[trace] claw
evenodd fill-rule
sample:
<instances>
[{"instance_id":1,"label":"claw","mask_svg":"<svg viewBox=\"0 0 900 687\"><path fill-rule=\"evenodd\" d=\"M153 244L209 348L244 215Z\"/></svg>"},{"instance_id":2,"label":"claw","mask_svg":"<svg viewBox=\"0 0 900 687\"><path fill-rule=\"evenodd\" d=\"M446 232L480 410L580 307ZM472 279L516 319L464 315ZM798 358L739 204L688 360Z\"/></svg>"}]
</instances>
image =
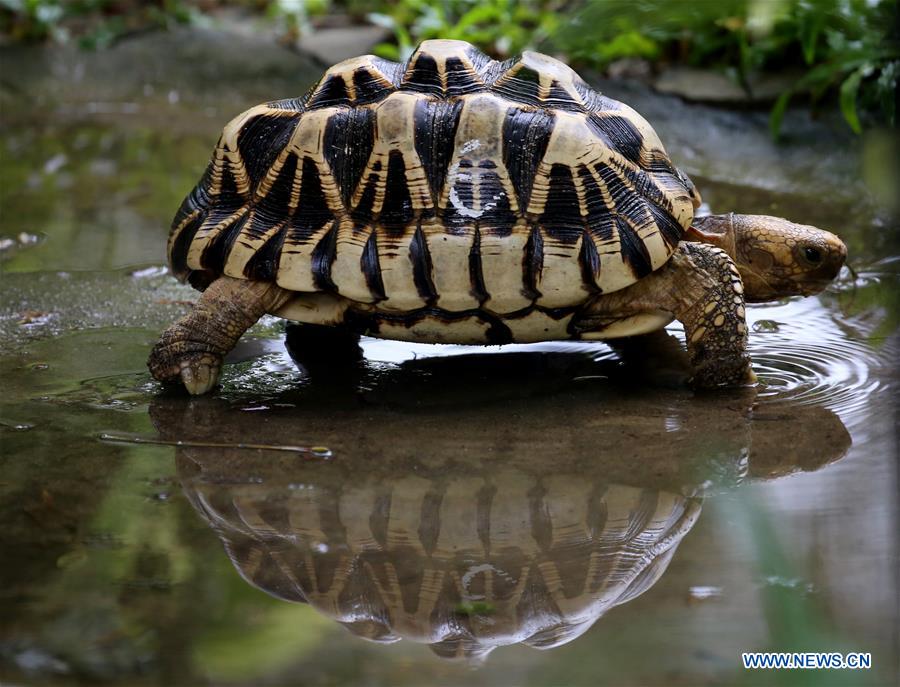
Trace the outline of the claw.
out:
<instances>
[{"instance_id":1,"label":"claw","mask_svg":"<svg viewBox=\"0 0 900 687\"><path fill-rule=\"evenodd\" d=\"M194 395L203 395L216 386L220 372L220 368L205 361L198 361L185 361L182 365L180 372L181 380L189 394Z\"/></svg>"}]
</instances>

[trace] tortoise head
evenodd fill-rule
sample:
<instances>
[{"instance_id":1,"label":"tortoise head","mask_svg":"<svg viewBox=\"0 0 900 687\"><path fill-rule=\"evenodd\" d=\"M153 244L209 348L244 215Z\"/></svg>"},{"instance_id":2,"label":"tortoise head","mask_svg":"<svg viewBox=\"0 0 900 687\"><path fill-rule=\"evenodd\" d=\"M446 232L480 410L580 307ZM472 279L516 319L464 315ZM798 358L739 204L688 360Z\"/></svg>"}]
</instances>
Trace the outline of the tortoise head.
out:
<instances>
[{"instance_id":1,"label":"tortoise head","mask_svg":"<svg viewBox=\"0 0 900 687\"><path fill-rule=\"evenodd\" d=\"M697 218L684 238L713 244L725 250L735 262L743 280L746 300L750 302L763 302L794 295L808 296L822 291L838 274L847 256L847 247L835 234L807 225L800 225L781 218L761 215L741 215L730 213Z\"/></svg>"}]
</instances>

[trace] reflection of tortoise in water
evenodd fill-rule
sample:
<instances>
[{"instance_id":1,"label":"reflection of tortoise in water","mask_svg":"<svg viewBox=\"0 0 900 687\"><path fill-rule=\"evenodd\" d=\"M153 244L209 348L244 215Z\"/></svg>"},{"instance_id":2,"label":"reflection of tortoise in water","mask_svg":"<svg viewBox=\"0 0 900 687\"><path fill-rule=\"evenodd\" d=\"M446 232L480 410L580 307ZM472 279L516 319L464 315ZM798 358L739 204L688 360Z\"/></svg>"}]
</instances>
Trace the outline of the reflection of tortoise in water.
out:
<instances>
[{"instance_id":1,"label":"reflection of tortoise in water","mask_svg":"<svg viewBox=\"0 0 900 687\"><path fill-rule=\"evenodd\" d=\"M291 491L286 482L233 484L207 481L202 474L188 477L198 466L179 462L185 493L200 515L214 526L238 572L250 583L277 598L308 604L361 637L385 644L401 639L426 645L443 658L481 659L496 647L520 643L544 650L565 644L586 632L608 610L631 600L650 589L665 572L680 542L700 516L701 500L663 491L589 481L578 475L558 475L541 480L517 471L498 471L488 479L478 476L431 480L408 474L385 483L354 482L342 485L305 481L302 472L292 474L304 487Z\"/></svg>"},{"instance_id":2,"label":"reflection of tortoise in water","mask_svg":"<svg viewBox=\"0 0 900 687\"><path fill-rule=\"evenodd\" d=\"M220 399L199 399L190 404L163 395L150 405L151 418L163 439L178 443L176 465L182 489L198 513L215 529L235 567L248 582L279 599L306 603L360 636L383 643L400 639L428 644L439 656L477 659L498 646L520 643L545 649L574 640L610 609L628 602L654 586L701 512L702 497L739 483L816 469L843 456L851 441L838 416L819 406L762 403L747 413L754 394L737 395L728 403L666 391L617 397L596 387L566 385L563 393L513 394L524 383L546 383L575 372L572 355L557 355L551 368L537 368L538 353L502 356L497 383L474 390L466 378L477 364L455 357L426 359L431 385L443 389L423 404L421 391L402 368L387 369L365 394L365 403L351 403L334 387L293 389L274 397L271 409L253 413ZM311 439L332 449L333 461L305 461L292 450ZM266 442L283 450L247 450L246 443L258 441L262 422ZM710 553L693 549L694 564L705 564ZM784 435L803 436L786 447ZM673 594L671 585L653 604Z\"/></svg>"},{"instance_id":3,"label":"reflection of tortoise in water","mask_svg":"<svg viewBox=\"0 0 900 687\"><path fill-rule=\"evenodd\" d=\"M739 384L753 379L747 354L744 302L816 292L835 277L847 253L834 235L776 218L726 215L691 222L700 198L689 179L672 165L652 127L631 108L592 91L569 67L535 52L506 63L494 62L463 41L427 41L403 66L366 55L331 67L305 98L258 105L226 126L206 174L178 211L169 240L169 261L176 276L206 291L192 313L167 330L149 358L151 372L159 381L182 381L191 393L204 393L216 384L224 355L263 313L311 324L339 326L351 337L361 333L408 341L492 344L564 339L607 339L646 333L677 319L684 323L695 385Z\"/></svg>"}]
</instances>

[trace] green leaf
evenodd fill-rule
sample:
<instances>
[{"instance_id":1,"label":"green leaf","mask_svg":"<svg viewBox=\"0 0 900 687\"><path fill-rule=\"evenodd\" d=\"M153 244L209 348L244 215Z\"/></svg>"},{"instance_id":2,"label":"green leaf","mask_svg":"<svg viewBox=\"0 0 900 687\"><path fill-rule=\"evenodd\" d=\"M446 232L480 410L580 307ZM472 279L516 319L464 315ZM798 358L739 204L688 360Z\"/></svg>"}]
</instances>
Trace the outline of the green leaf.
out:
<instances>
[{"instance_id":1,"label":"green leaf","mask_svg":"<svg viewBox=\"0 0 900 687\"><path fill-rule=\"evenodd\" d=\"M473 8L465 13L460 19L454 27L455 31L461 31L466 29L471 26L494 20L501 20L501 15L497 8L489 5L481 5Z\"/></svg>"},{"instance_id":2,"label":"green leaf","mask_svg":"<svg viewBox=\"0 0 900 687\"><path fill-rule=\"evenodd\" d=\"M378 56L389 60L396 61L400 60L400 53L399 49L396 45L389 43L378 43L373 49L374 54Z\"/></svg>"},{"instance_id":3,"label":"green leaf","mask_svg":"<svg viewBox=\"0 0 900 687\"><path fill-rule=\"evenodd\" d=\"M862 67L855 71L842 82L840 89L840 107L847 123L855 133L860 134L862 131L858 116L856 104L858 91L866 68Z\"/></svg>"},{"instance_id":4,"label":"green leaf","mask_svg":"<svg viewBox=\"0 0 900 687\"><path fill-rule=\"evenodd\" d=\"M777 140L780 136L780 131L783 119L786 109L793 94L793 90L788 90L781 94L775 103L770 113L769 124L770 133L773 139Z\"/></svg>"},{"instance_id":5,"label":"green leaf","mask_svg":"<svg viewBox=\"0 0 900 687\"><path fill-rule=\"evenodd\" d=\"M816 54L818 39L824 25L825 19L825 14L821 13L814 13L808 23L801 23L799 37L805 62L810 66L814 63Z\"/></svg>"}]
</instances>

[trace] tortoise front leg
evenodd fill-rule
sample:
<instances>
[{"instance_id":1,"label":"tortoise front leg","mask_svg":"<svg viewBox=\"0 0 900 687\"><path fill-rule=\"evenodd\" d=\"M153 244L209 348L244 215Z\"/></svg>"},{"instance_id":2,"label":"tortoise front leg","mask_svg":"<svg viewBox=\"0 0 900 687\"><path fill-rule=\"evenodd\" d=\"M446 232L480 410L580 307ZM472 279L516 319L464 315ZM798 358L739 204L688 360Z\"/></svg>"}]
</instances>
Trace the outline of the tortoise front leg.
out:
<instances>
[{"instance_id":1,"label":"tortoise front leg","mask_svg":"<svg viewBox=\"0 0 900 687\"><path fill-rule=\"evenodd\" d=\"M147 362L153 378L165 383L182 382L191 395L204 394L215 386L218 380L224 356L233 349L239 339L263 314L276 310L288 300L290 293L272 283L251 281L222 276L211 283L194 306L191 312L167 329L153 349Z\"/></svg>"},{"instance_id":2,"label":"tortoise front leg","mask_svg":"<svg viewBox=\"0 0 900 687\"><path fill-rule=\"evenodd\" d=\"M734 263L723 250L710 245L682 242L666 265L628 288L597 298L577 327L585 330L585 338L590 338L590 332L603 338L603 329L627 317L662 311L670 313L684 325L692 374L691 385L703 388L738 385L755 382L747 351L747 331L742 281Z\"/></svg>"}]
</instances>

